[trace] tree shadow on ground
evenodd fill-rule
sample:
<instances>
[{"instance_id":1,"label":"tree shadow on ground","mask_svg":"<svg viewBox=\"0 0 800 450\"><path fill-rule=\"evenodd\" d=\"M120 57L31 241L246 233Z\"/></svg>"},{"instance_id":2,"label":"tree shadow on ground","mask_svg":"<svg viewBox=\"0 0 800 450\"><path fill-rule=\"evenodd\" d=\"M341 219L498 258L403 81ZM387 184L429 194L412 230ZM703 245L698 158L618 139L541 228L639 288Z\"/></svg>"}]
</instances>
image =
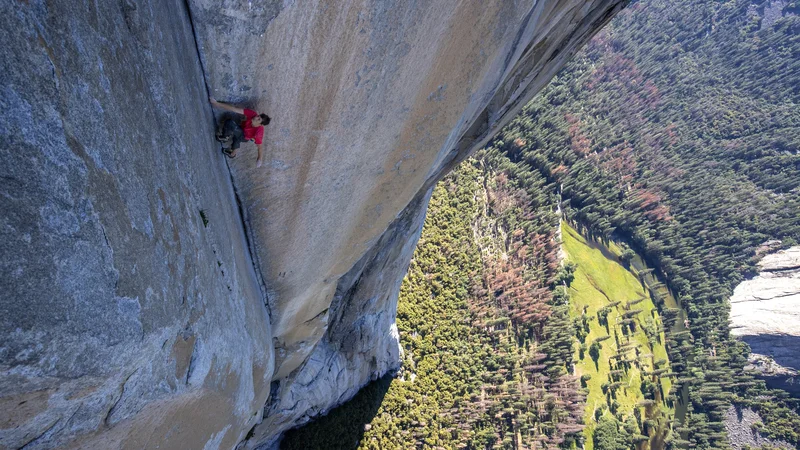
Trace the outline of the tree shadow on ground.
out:
<instances>
[{"instance_id":1,"label":"tree shadow on ground","mask_svg":"<svg viewBox=\"0 0 800 450\"><path fill-rule=\"evenodd\" d=\"M356 449L364 436L365 428L376 414L394 378L388 375L369 384L363 388L349 401L330 411L327 415L319 417L302 427L288 431L281 442L280 450L313 450L317 449L344 450Z\"/></svg>"}]
</instances>

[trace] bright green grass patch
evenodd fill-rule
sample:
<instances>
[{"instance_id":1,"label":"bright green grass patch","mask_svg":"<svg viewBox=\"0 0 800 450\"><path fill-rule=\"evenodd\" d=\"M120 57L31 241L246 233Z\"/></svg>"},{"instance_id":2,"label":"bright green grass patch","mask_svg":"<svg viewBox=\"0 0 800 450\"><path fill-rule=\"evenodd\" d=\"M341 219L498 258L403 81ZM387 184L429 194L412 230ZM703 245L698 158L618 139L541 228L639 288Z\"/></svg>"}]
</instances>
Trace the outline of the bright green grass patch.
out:
<instances>
[{"instance_id":1,"label":"bright green grass patch","mask_svg":"<svg viewBox=\"0 0 800 450\"><path fill-rule=\"evenodd\" d=\"M659 338L651 348L648 338L641 325L648 320L659 326L661 322L654 304L644 287L633 273L620 264L617 259L620 249L611 242L610 249L586 239L568 224L562 223L563 246L569 261L578 265L569 290L572 317L577 321L585 314L589 319L589 330L584 342L587 348L581 360L580 351L576 352L576 376L590 375L591 379L586 382L588 393L585 420L586 450L593 449L592 434L596 424L594 416L596 409L605 407L605 414L612 414L609 410L610 404L616 401L616 413L623 421L634 415L634 409L639 408L642 419L653 418L662 414L670 415L671 411L661 400L661 395L669 392L670 382L665 376L660 379L662 391L657 394L655 404L646 411L639 403L646 399L641 390L643 371L652 371L654 362L667 359L663 333L659 333ZM619 347L631 346L625 358L631 360L629 368L617 376L621 384L616 391L616 399L610 399L602 390L603 383L611 383L610 375L612 363ZM633 316L635 331L624 333L621 322L625 313L642 310ZM588 349L595 340L606 336L611 336L600 343L601 347L596 364ZM621 302L615 307L609 308L607 328L599 323L598 312L614 302ZM628 306L628 302L644 298L641 302ZM668 367L668 363L661 363L660 368Z\"/></svg>"}]
</instances>

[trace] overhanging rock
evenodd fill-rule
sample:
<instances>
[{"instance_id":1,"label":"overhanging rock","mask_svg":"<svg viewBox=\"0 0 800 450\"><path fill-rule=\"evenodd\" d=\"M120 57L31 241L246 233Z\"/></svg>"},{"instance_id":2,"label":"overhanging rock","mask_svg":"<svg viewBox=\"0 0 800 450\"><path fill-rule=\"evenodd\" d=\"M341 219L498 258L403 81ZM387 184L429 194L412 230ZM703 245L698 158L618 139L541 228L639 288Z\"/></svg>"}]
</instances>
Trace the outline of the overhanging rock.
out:
<instances>
[{"instance_id":1,"label":"overhanging rock","mask_svg":"<svg viewBox=\"0 0 800 450\"><path fill-rule=\"evenodd\" d=\"M254 150L233 162L235 182L247 206L260 268L269 287L273 324L278 350L276 379L283 378L302 363L326 330L330 305L340 279L369 250L410 202L508 121L551 78L573 52L622 6L620 1L548 1L530 2L484 1L387 2L383 1L311 2L233 2L227 9L214 0L189 0L200 50L211 92L220 100L248 105L273 116L266 134L266 169L254 169Z\"/></svg>"},{"instance_id":2,"label":"overhanging rock","mask_svg":"<svg viewBox=\"0 0 800 450\"><path fill-rule=\"evenodd\" d=\"M398 363L391 349L394 314L387 314L361 339L372 339L373 347L341 350L341 335L332 329L363 330L362 321L376 302L387 312L396 309L396 289L410 259L432 186L451 168L484 143L551 79L564 62L624 4L619 1L550 1L528 2L486 1L386 2L382 1L308 2L241 3L220 9L214 0L189 0L200 51L211 94L221 100L245 105L269 114L274 121L267 127L264 170L254 169L255 151L246 152L232 164L235 184L248 210L248 225L254 237L254 253L268 289L276 349L276 395L254 442L261 442L304 417L324 411L349 396L358 387ZM362 271L363 262L384 254L398 255L381 270ZM319 376L320 359L337 362L338 380ZM365 316L335 317L340 305L362 305Z\"/></svg>"}]
</instances>

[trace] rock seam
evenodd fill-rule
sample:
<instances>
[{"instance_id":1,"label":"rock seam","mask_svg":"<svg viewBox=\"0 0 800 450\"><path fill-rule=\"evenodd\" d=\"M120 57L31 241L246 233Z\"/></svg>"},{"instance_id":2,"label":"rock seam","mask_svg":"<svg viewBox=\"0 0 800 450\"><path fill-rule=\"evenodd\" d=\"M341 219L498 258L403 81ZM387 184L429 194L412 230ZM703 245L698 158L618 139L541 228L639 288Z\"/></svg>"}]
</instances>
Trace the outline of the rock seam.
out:
<instances>
[{"instance_id":1,"label":"rock seam","mask_svg":"<svg viewBox=\"0 0 800 450\"><path fill-rule=\"evenodd\" d=\"M246 206L244 206L232 173L227 160L225 161L237 205L239 219L244 231L249 257L249 261L255 273L262 296L262 300L271 318L272 314L268 300L267 290L263 279L257 253L254 248L254 236L251 228L248 223ZM191 8L188 0L184 0L183 3L192 33L194 48L199 62L205 90L206 96L210 96L210 91L206 74L205 64L202 57L199 46ZM216 128L217 113L208 105L215 120L214 129Z\"/></svg>"}]
</instances>

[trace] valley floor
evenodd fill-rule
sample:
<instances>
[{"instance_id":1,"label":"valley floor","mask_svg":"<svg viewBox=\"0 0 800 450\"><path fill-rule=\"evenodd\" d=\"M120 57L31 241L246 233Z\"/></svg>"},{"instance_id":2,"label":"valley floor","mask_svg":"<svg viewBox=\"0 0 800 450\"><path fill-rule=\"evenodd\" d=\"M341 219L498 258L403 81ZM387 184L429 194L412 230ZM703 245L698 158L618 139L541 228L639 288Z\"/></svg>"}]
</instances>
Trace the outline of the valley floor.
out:
<instances>
[{"instance_id":1,"label":"valley floor","mask_svg":"<svg viewBox=\"0 0 800 450\"><path fill-rule=\"evenodd\" d=\"M584 419L587 450L594 448L593 435L598 417L614 415L622 421L635 420L640 430L644 420L652 420L660 424L650 433L652 448L663 442L673 410L662 400L671 388L670 378L653 375L657 370L669 367L660 317L645 285L636 275L621 264L618 259L621 249L611 241L607 247L586 238L566 222L562 226L563 245L569 262L577 266L570 287L570 312L577 327L585 328L579 335L583 337L576 354L575 374L583 379L589 391ZM595 342L601 347L595 352L590 351Z\"/></svg>"}]
</instances>

